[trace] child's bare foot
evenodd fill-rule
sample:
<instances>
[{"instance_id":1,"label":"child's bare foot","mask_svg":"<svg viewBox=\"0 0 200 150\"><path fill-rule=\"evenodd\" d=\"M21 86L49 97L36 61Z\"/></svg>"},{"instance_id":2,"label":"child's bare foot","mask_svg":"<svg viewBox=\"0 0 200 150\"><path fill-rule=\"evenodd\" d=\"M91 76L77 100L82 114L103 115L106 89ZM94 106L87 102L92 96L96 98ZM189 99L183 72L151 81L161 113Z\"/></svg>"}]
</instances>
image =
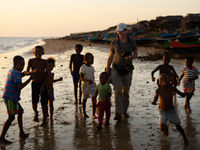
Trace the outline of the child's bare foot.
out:
<instances>
[{"instance_id":1,"label":"child's bare foot","mask_svg":"<svg viewBox=\"0 0 200 150\"><path fill-rule=\"evenodd\" d=\"M187 113L191 114L189 113L191 113L191 109L189 108L187 108Z\"/></svg>"},{"instance_id":2,"label":"child's bare foot","mask_svg":"<svg viewBox=\"0 0 200 150\"><path fill-rule=\"evenodd\" d=\"M184 105L185 109L187 109L187 104Z\"/></svg>"},{"instance_id":3,"label":"child's bare foot","mask_svg":"<svg viewBox=\"0 0 200 150\"><path fill-rule=\"evenodd\" d=\"M5 145L9 144L12 144L12 142L7 140L4 138L0 138L0 144L7 144Z\"/></svg>"},{"instance_id":4,"label":"child's bare foot","mask_svg":"<svg viewBox=\"0 0 200 150\"><path fill-rule=\"evenodd\" d=\"M92 119L96 119L97 118L94 114L92 117Z\"/></svg>"},{"instance_id":5,"label":"child's bare foot","mask_svg":"<svg viewBox=\"0 0 200 150\"><path fill-rule=\"evenodd\" d=\"M34 122L39 122L38 113L35 113L34 120Z\"/></svg>"},{"instance_id":6,"label":"child's bare foot","mask_svg":"<svg viewBox=\"0 0 200 150\"><path fill-rule=\"evenodd\" d=\"M105 124L105 126L109 126L110 125L109 121L106 121Z\"/></svg>"},{"instance_id":7,"label":"child's bare foot","mask_svg":"<svg viewBox=\"0 0 200 150\"><path fill-rule=\"evenodd\" d=\"M187 145L189 145L189 143L186 137L184 140L184 144Z\"/></svg>"},{"instance_id":8,"label":"child's bare foot","mask_svg":"<svg viewBox=\"0 0 200 150\"><path fill-rule=\"evenodd\" d=\"M52 121L53 123L53 117L51 115L49 119L51 123Z\"/></svg>"},{"instance_id":9,"label":"child's bare foot","mask_svg":"<svg viewBox=\"0 0 200 150\"><path fill-rule=\"evenodd\" d=\"M89 118L89 116L85 113L82 114L82 115L84 119Z\"/></svg>"},{"instance_id":10,"label":"child's bare foot","mask_svg":"<svg viewBox=\"0 0 200 150\"><path fill-rule=\"evenodd\" d=\"M21 133L20 133L19 137L25 139L29 137L29 134Z\"/></svg>"},{"instance_id":11,"label":"child's bare foot","mask_svg":"<svg viewBox=\"0 0 200 150\"><path fill-rule=\"evenodd\" d=\"M101 124L100 126L99 124L96 128L99 130L103 129L102 128Z\"/></svg>"},{"instance_id":12,"label":"child's bare foot","mask_svg":"<svg viewBox=\"0 0 200 150\"><path fill-rule=\"evenodd\" d=\"M124 118L129 118L129 114L127 113L125 113L123 114Z\"/></svg>"},{"instance_id":13,"label":"child's bare foot","mask_svg":"<svg viewBox=\"0 0 200 150\"><path fill-rule=\"evenodd\" d=\"M43 127L47 125L47 122L43 120L42 124L39 126Z\"/></svg>"}]
</instances>

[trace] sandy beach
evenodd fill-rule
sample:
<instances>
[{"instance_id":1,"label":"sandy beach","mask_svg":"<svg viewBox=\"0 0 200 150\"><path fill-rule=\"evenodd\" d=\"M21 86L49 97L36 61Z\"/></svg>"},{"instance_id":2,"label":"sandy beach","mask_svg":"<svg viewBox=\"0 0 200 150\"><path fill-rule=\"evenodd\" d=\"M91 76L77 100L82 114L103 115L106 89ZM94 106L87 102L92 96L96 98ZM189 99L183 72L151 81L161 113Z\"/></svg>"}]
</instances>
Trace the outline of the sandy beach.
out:
<instances>
[{"instance_id":1,"label":"sandy beach","mask_svg":"<svg viewBox=\"0 0 200 150\"><path fill-rule=\"evenodd\" d=\"M135 68L133 75L132 85L130 91L130 104L128 112L130 114L130 118L122 120L121 124L116 124L114 117L115 108L113 95L112 98L111 117L110 121L111 125L108 127L103 126L103 128L100 132L96 128L98 121L92 119L92 105L91 100L88 100L86 109L89 115L88 119L84 120L81 115L81 105L74 105L73 87L72 78L69 71L69 62L71 54L74 53L74 48L75 44L80 43L83 45L83 50L82 54L89 52L93 53L94 57L95 79L97 84L99 81L99 74L104 70L109 52L109 45L105 44L96 44L88 42L52 39L44 40L46 44L44 46L45 54L42 58L54 57L56 60L56 66L53 71L55 74L55 78L63 77L63 81L54 84L55 96L54 107L55 108L53 125L49 123L47 127L40 127L42 117L41 106L39 103L39 116L40 122L38 123L33 122L33 112L31 104L31 88L30 84L22 90L20 103L24 109L24 117L23 119L25 132L29 133L29 138L24 141L19 139L19 132L16 120L14 121L7 134L7 139L13 141L13 144L5 146L6 145L0 145L1 150L14 150L18 149L23 150L90 150L96 149L101 150L173 150L198 150L200 146L200 122L198 118L200 114L200 105L199 101L200 91L200 79L196 80L196 89L195 94L192 98L191 103L192 114L187 114L184 108L184 98L177 96L176 100L174 103L181 121L181 124L184 129L190 143L188 146L184 145L181 135L179 134L174 125L170 124L169 127L169 136L167 137L162 134L159 128L158 117L158 106L151 105L156 87L157 87L156 83L151 81L151 71L157 66L162 63L162 60L154 61L142 61L136 58L133 62ZM1 63L0 68L0 88L1 86L0 97L2 94L5 81L8 70L12 67L12 58L16 55L22 55L25 59L26 64L24 69L26 69L28 60L33 57L33 51L13 51L15 52L4 53L0 54L0 59ZM2 99L0 101L0 131L2 128L3 124L7 118L6 109ZM181 70L185 65L183 60L178 60L172 59L171 62L179 76ZM140 57L146 54L157 50L150 48L139 47L138 51ZM194 64L200 71L200 62L195 62ZM182 91L182 86L177 87ZM158 73L154 75L157 77Z\"/></svg>"}]
</instances>

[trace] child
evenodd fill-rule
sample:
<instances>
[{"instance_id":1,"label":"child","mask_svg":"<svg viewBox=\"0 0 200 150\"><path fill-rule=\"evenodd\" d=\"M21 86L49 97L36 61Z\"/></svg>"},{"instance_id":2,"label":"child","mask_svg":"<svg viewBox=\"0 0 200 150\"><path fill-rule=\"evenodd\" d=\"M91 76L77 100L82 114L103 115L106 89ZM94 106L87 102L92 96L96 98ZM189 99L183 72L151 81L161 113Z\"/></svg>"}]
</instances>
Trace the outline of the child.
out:
<instances>
[{"instance_id":1,"label":"child","mask_svg":"<svg viewBox=\"0 0 200 150\"><path fill-rule=\"evenodd\" d=\"M109 121L111 113L110 114L111 104L110 99L111 95L111 91L112 91L110 86L108 82L107 84L108 77L109 79L109 74L106 72L102 72L100 75L100 84L98 84L96 88L95 100L96 102L96 98L98 94L99 95L98 100L99 100L97 105L98 109L98 122L99 122L97 127L98 129L102 129L102 123L104 115L104 110L106 114L106 121L105 125L109 125Z\"/></svg>"},{"instance_id":2,"label":"child","mask_svg":"<svg viewBox=\"0 0 200 150\"><path fill-rule=\"evenodd\" d=\"M26 81L23 84L22 81L22 75L23 77L26 73L27 72L21 73L24 68L24 66L25 62L23 57L19 56L15 56L13 59L13 63L14 65L12 69L8 72L7 79L5 85L4 92L2 97L4 100L7 110L8 118L3 127L2 132L0 138L0 143L6 144L10 144L13 143L5 139L5 136L8 130L15 118L15 114L18 114L18 119L17 117L19 129L20 130L19 137L25 139L28 137L28 134L25 134L23 128L23 123L22 118L24 110L23 109L19 102L20 98L20 94L21 90L22 89L32 80L32 76Z\"/></svg>"},{"instance_id":3,"label":"child","mask_svg":"<svg viewBox=\"0 0 200 150\"><path fill-rule=\"evenodd\" d=\"M159 117L160 127L161 131L163 131L165 135L168 135L168 127L167 123L168 121L176 125L176 129L182 134L185 144L188 144L188 141L185 135L183 128L181 127L179 118L177 113L173 105L173 92L175 92L183 97L185 96L185 94L181 92L173 86L170 84L170 80L168 75L166 74L161 74L159 77L159 85L160 85L156 91L156 97L152 103L154 105L156 105L157 98L159 97L160 101L159 108Z\"/></svg>"},{"instance_id":4,"label":"child","mask_svg":"<svg viewBox=\"0 0 200 150\"><path fill-rule=\"evenodd\" d=\"M82 83L82 88L83 100L82 104L83 110L83 116L84 118L88 118L89 117L86 113L86 104L87 98L91 97L92 99L93 116L91 117L94 119L96 118L95 114L96 108L96 103L94 98L96 89L96 87L94 75L94 67L92 66L94 59L93 55L90 53L86 53L84 57L84 62L86 63L82 65L80 69L80 76Z\"/></svg>"},{"instance_id":5,"label":"child","mask_svg":"<svg viewBox=\"0 0 200 150\"><path fill-rule=\"evenodd\" d=\"M53 83L58 82L56 81L61 81L64 79L61 77L58 79L54 79L54 73L52 71L55 66L55 59L50 57L51 58L47 58L47 66L46 75L46 79L42 87L41 86L43 92L45 87L46 89L47 87L48 94L48 98L50 113L50 120L52 123L53 119L53 113L54 109L53 105L54 97L54 92Z\"/></svg>"},{"instance_id":6,"label":"child","mask_svg":"<svg viewBox=\"0 0 200 150\"><path fill-rule=\"evenodd\" d=\"M41 101L43 116L43 122L45 122L48 114L48 109L47 105L48 101L47 96L47 91L40 93L40 89L42 85L45 80L46 62L47 61L41 58L44 53L44 50L42 46L37 46L34 48L34 52L35 58L29 59L27 68L27 72L28 71L32 70L31 71L36 73L33 79L32 84L32 106L35 114L34 119L35 122L37 122L39 121L38 116L37 104L39 103L39 98L41 95Z\"/></svg>"},{"instance_id":7,"label":"child","mask_svg":"<svg viewBox=\"0 0 200 150\"><path fill-rule=\"evenodd\" d=\"M70 71L73 79L74 89L75 103L76 105L78 100L77 95L77 90L79 86L79 104L81 104L81 94L82 96L81 89L81 83L79 73L80 68L83 64L83 62L84 56L80 54L82 52L83 46L81 44L77 44L75 47L76 54L72 54L70 59L70 63L69 65Z\"/></svg>"},{"instance_id":8,"label":"child","mask_svg":"<svg viewBox=\"0 0 200 150\"><path fill-rule=\"evenodd\" d=\"M173 66L169 65L171 58L168 53L165 53L163 56L163 64L158 66L153 70L151 74L152 78L152 81L155 81L154 74L155 72L159 70L159 75L163 73L165 73L169 76L170 80L171 83L176 86L177 84L177 80L178 76ZM157 84L159 87L159 83L157 79ZM174 95L175 97L175 92Z\"/></svg>"},{"instance_id":9,"label":"child","mask_svg":"<svg viewBox=\"0 0 200 150\"><path fill-rule=\"evenodd\" d=\"M190 56L191 57L187 57L185 60L186 67L182 70L182 73L180 77L179 82L181 81L184 76L183 83L183 88L185 93L187 93L187 95L185 101L185 107L188 113L191 113L190 102L191 99L194 94L195 88L195 80L198 79L199 71L194 67L193 66L194 58Z\"/></svg>"},{"instance_id":10,"label":"child","mask_svg":"<svg viewBox=\"0 0 200 150\"><path fill-rule=\"evenodd\" d=\"M153 70L151 74L152 78L152 81L155 81L154 74L155 72L159 71L159 74L165 73L169 76L170 80L171 83L175 85L177 84L176 82L176 78L178 78L178 76L173 66L169 65L171 59L169 55L169 54L166 53L163 57L163 64L158 66Z\"/></svg>"}]
</instances>

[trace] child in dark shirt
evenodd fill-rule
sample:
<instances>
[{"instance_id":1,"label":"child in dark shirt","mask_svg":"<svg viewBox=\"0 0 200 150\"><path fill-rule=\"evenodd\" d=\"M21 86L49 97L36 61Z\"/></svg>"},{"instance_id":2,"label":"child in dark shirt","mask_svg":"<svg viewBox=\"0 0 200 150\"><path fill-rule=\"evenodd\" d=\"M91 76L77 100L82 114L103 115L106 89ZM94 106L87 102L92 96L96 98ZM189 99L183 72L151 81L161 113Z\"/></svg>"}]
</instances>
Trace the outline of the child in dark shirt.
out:
<instances>
[{"instance_id":1,"label":"child in dark shirt","mask_svg":"<svg viewBox=\"0 0 200 150\"><path fill-rule=\"evenodd\" d=\"M81 98L82 94L81 89L81 84L79 72L81 65L82 67L84 56L82 55L81 54L83 47L81 44L77 44L75 47L76 54L72 54L70 59L70 63L69 66L72 77L73 78L74 90L75 104L77 104L78 103L77 90L79 87L79 104L81 104Z\"/></svg>"},{"instance_id":2,"label":"child in dark shirt","mask_svg":"<svg viewBox=\"0 0 200 150\"><path fill-rule=\"evenodd\" d=\"M169 54L165 54L163 57L163 64L158 66L153 70L151 74L152 78L152 81L155 81L154 74L155 72L159 71L159 75L163 73L165 73L169 76L170 80L171 83L175 85L177 84L176 80L178 77L178 76L173 66L171 65L169 65L171 58Z\"/></svg>"},{"instance_id":3,"label":"child in dark shirt","mask_svg":"<svg viewBox=\"0 0 200 150\"><path fill-rule=\"evenodd\" d=\"M34 48L34 52L35 58L33 58L29 59L27 69L28 73L30 71L35 73L31 86L32 90L32 107L34 111L35 115L34 117L34 121L37 122L39 121L38 116L38 111L37 106L39 102L39 98L41 97L41 101L43 116L43 123L46 122L46 119L48 115L48 110L47 112L48 106L47 107L48 102L47 95L47 91L43 91L45 92L41 93L41 88L45 80L46 68L46 60L41 58L44 53L44 50L42 46L37 46Z\"/></svg>"},{"instance_id":4,"label":"child in dark shirt","mask_svg":"<svg viewBox=\"0 0 200 150\"><path fill-rule=\"evenodd\" d=\"M47 64L46 75L46 79L42 87L41 86L42 91L45 91L45 88L47 88L48 94L48 99L50 116L50 120L52 123L53 119L54 105L53 106L54 96L54 92L53 83L60 81L64 80L63 79L61 76L59 79L54 79L54 73L52 71L55 66L55 59L50 57L48 58L47 59Z\"/></svg>"}]
</instances>

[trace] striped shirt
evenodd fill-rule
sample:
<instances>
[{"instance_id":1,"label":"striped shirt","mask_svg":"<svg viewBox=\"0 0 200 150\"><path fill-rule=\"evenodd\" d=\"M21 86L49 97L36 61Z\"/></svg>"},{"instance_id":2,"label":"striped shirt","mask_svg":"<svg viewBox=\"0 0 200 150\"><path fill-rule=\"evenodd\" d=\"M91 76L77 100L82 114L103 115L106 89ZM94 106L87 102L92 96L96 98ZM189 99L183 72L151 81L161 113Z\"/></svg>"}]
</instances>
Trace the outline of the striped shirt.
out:
<instances>
[{"instance_id":1,"label":"striped shirt","mask_svg":"<svg viewBox=\"0 0 200 150\"><path fill-rule=\"evenodd\" d=\"M197 77L198 77L199 73L199 72L195 67L189 68L190 67L185 67L182 71L182 75L184 75L183 84L183 88L186 89L191 88L195 89L195 83L194 79L193 81L189 81L189 80L194 78Z\"/></svg>"},{"instance_id":2,"label":"striped shirt","mask_svg":"<svg viewBox=\"0 0 200 150\"><path fill-rule=\"evenodd\" d=\"M8 100L12 100L14 102L18 102L20 99L21 88L20 90L17 85L20 83L22 83L22 79L21 72L20 72L13 67L11 70L9 70L5 84L5 86L2 98Z\"/></svg>"}]
</instances>

